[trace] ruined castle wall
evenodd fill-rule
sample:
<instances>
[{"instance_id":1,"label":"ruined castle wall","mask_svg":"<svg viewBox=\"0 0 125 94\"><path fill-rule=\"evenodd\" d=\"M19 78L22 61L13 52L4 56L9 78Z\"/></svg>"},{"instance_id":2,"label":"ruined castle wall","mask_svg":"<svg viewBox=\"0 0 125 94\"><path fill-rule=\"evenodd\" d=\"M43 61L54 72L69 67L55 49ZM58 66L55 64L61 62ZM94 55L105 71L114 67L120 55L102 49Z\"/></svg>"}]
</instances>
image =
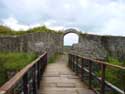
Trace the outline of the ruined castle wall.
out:
<instances>
[{"instance_id":1,"label":"ruined castle wall","mask_svg":"<svg viewBox=\"0 0 125 94\"><path fill-rule=\"evenodd\" d=\"M19 51L20 49L20 47L19 38L18 38L15 36L0 36L0 51L6 52L7 51L12 51L10 52L15 51Z\"/></svg>"},{"instance_id":2,"label":"ruined castle wall","mask_svg":"<svg viewBox=\"0 0 125 94\"><path fill-rule=\"evenodd\" d=\"M78 44L74 44L73 47L73 49L71 50L73 50L81 55L94 58L99 59L105 60L108 56L112 56L116 58L119 58L121 60L125 60L125 37L115 36L101 36L97 35L85 34L81 34L80 37L80 42Z\"/></svg>"},{"instance_id":3,"label":"ruined castle wall","mask_svg":"<svg viewBox=\"0 0 125 94\"><path fill-rule=\"evenodd\" d=\"M125 37L115 36L102 36L102 41L101 39L102 43L102 44L107 51L108 52L108 56L112 56L116 58L119 58L121 60L125 60Z\"/></svg>"},{"instance_id":4,"label":"ruined castle wall","mask_svg":"<svg viewBox=\"0 0 125 94\"><path fill-rule=\"evenodd\" d=\"M50 32L35 32L37 33L33 33L22 36L22 39L25 39L27 42L27 44L23 46L26 46L27 50L27 52L36 52L40 54L41 53L45 51L47 51L49 56L52 56L55 52L59 52L60 50L60 35L58 33Z\"/></svg>"},{"instance_id":5,"label":"ruined castle wall","mask_svg":"<svg viewBox=\"0 0 125 94\"><path fill-rule=\"evenodd\" d=\"M63 42L64 34L59 33L55 32L34 32L36 33L31 33L23 35L17 36L0 36L0 51L9 51L14 52L12 51L25 52L36 52L40 54L44 51L47 51L50 58L54 53L59 52L63 52ZM106 59L106 57L110 55L114 57L118 57L120 59L125 60L125 37L107 36L102 36L87 34L79 34L79 42L78 44L74 44L70 50L70 52L92 58L104 60Z\"/></svg>"},{"instance_id":6,"label":"ruined castle wall","mask_svg":"<svg viewBox=\"0 0 125 94\"><path fill-rule=\"evenodd\" d=\"M74 44L72 48L72 53L74 50L74 53L78 54L78 53L83 56L88 57L94 58L97 59L101 59L102 60L106 58L107 54L107 52L101 43L101 36L93 35L85 34L81 34L80 36L79 43L78 44Z\"/></svg>"},{"instance_id":7,"label":"ruined castle wall","mask_svg":"<svg viewBox=\"0 0 125 94\"><path fill-rule=\"evenodd\" d=\"M60 52L62 48L62 44L60 42L60 38L61 40L60 34L55 32L34 32L36 33L31 33L19 36L0 36L0 51L9 51L11 52L16 51L20 52L18 51L23 52L38 52L36 53L41 54L42 52L47 51L50 58L50 56L51 56L56 52Z\"/></svg>"}]
</instances>

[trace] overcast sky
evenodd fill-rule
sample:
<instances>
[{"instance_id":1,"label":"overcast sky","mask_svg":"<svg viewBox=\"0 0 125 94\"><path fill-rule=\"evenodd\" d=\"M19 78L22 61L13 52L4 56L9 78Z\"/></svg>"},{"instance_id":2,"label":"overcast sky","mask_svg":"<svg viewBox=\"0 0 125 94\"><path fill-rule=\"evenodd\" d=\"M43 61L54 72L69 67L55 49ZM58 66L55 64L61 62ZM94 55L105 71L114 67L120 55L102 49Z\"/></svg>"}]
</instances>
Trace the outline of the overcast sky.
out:
<instances>
[{"instance_id":1,"label":"overcast sky","mask_svg":"<svg viewBox=\"0 0 125 94\"><path fill-rule=\"evenodd\" d=\"M70 27L74 27L79 29L79 30L84 32L100 34L113 35L124 35L125 37L125 0L0 0L0 24L3 24L9 26L14 29L18 30L24 28L22 29L27 29L30 27L42 25L45 25L51 28L57 29L61 29Z\"/></svg>"},{"instance_id":2,"label":"overcast sky","mask_svg":"<svg viewBox=\"0 0 125 94\"><path fill-rule=\"evenodd\" d=\"M75 44L79 42L79 36L78 35L73 33L68 33L70 34L66 34L64 37L64 45L66 46L70 45L68 46L72 46L72 44Z\"/></svg>"}]
</instances>

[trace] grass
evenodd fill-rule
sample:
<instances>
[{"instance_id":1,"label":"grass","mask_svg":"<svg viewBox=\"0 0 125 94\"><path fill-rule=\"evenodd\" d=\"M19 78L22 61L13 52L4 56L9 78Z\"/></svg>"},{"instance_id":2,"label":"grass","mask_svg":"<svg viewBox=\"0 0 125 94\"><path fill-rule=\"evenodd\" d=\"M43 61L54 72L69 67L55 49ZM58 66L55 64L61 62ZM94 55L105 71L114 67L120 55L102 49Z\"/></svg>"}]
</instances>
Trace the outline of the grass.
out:
<instances>
[{"instance_id":1,"label":"grass","mask_svg":"<svg viewBox=\"0 0 125 94\"><path fill-rule=\"evenodd\" d=\"M116 68L107 67L106 70L106 74L105 72L106 76L105 74L106 78L107 82L108 81L119 88L123 90L125 86L124 82L125 84L125 70L123 70ZM114 58L110 56L107 58L107 62L111 64L122 66L124 66L125 68L125 62L121 62L116 58ZM101 71L97 71L97 76L101 76ZM110 94L116 94L118 93L111 91L113 92L109 93Z\"/></svg>"},{"instance_id":2,"label":"grass","mask_svg":"<svg viewBox=\"0 0 125 94\"><path fill-rule=\"evenodd\" d=\"M48 64L50 64L54 63L60 58L61 54L60 53L56 53L51 57L50 58L48 62Z\"/></svg>"},{"instance_id":3,"label":"grass","mask_svg":"<svg viewBox=\"0 0 125 94\"><path fill-rule=\"evenodd\" d=\"M32 53L15 53L17 52L13 53L9 53L5 52L3 53L4 52L0 53L0 85L1 85L7 81L8 80L7 76L7 72L10 71L18 71L33 61L37 56L36 54Z\"/></svg>"},{"instance_id":4,"label":"grass","mask_svg":"<svg viewBox=\"0 0 125 94\"><path fill-rule=\"evenodd\" d=\"M108 58L108 62L115 65L124 66L125 64L124 62L120 62L117 58L114 58L110 56Z\"/></svg>"},{"instance_id":5,"label":"grass","mask_svg":"<svg viewBox=\"0 0 125 94\"><path fill-rule=\"evenodd\" d=\"M125 83L124 85L125 81L125 70L123 70L115 68L108 68L106 71L106 79L111 82L115 85L121 88L122 90L125 86ZM120 62L117 58L109 57L108 58L108 62L111 64L117 65L125 67L125 62Z\"/></svg>"},{"instance_id":6,"label":"grass","mask_svg":"<svg viewBox=\"0 0 125 94\"><path fill-rule=\"evenodd\" d=\"M0 35L23 35L28 33L39 32L44 32L57 33L64 33L60 31L61 32L57 32L46 27L47 26L42 26L31 28L27 30L23 31L25 30L16 31L9 28L10 27L0 25Z\"/></svg>"}]
</instances>

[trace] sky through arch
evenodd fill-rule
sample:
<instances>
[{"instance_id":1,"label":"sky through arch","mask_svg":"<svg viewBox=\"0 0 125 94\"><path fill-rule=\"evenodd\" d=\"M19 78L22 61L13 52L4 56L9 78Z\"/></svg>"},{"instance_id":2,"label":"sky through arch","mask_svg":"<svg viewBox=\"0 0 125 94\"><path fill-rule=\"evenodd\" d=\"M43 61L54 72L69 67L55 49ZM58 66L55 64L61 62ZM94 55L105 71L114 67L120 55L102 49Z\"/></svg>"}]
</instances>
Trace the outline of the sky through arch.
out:
<instances>
[{"instance_id":1,"label":"sky through arch","mask_svg":"<svg viewBox=\"0 0 125 94\"><path fill-rule=\"evenodd\" d=\"M69 33L65 35L64 38L64 46L72 46L72 44L74 44L78 43L79 39L79 36L77 34L73 33Z\"/></svg>"}]
</instances>

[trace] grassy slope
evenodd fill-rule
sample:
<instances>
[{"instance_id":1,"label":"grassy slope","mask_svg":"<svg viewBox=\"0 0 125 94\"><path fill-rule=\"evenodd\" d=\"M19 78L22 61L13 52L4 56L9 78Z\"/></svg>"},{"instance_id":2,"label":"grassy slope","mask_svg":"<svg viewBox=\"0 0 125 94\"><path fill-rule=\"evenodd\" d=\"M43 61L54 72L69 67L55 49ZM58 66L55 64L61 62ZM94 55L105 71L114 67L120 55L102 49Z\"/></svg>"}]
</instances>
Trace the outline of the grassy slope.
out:
<instances>
[{"instance_id":1,"label":"grassy slope","mask_svg":"<svg viewBox=\"0 0 125 94\"><path fill-rule=\"evenodd\" d=\"M7 71L18 71L28 64L32 62L36 57L37 55L33 53L0 53L0 85L2 85L7 79Z\"/></svg>"},{"instance_id":2,"label":"grassy slope","mask_svg":"<svg viewBox=\"0 0 125 94\"><path fill-rule=\"evenodd\" d=\"M121 88L125 87L125 83L124 85L125 81L125 70L122 70L114 68L108 68L106 71L106 79L111 82L115 85L116 85ZM121 62L117 59L110 57L108 57L108 62L115 65L124 66L125 68L125 62Z\"/></svg>"},{"instance_id":3,"label":"grassy slope","mask_svg":"<svg viewBox=\"0 0 125 94\"><path fill-rule=\"evenodd\" d=\"M50 32L61 33L63 32L57 32L48 28L45 26L41 26L33 28L29 28L31 29L25 31L23 30L17 31L13 30L8 27L0 25L0 35L21 35L34 32Z\"/></svg>"},{"instance_id":4,"label":"grassy slope","mask_svg":"<svg viewBox=\"0 0 125 94\"><path fill-rule=\"evenodd\" d=\"M107 82L108 81L119 88L123 90L125 86L125 70L121 70L116 68L110 67L106 67L106 73L105 74ZM121 62L117 59L110 56L107 58L107 62L111 64L122 66L124 66L125 68L125 62ZM100 69L99 71L97 67L96 71L96 75L100 77L101 76L101 72ZM119 94L117 93L112 91L108 91L109 94ZM95 87L99 88L98 85L97 81L96 83L95 81Z\"/></svg>"}]
</instances>

